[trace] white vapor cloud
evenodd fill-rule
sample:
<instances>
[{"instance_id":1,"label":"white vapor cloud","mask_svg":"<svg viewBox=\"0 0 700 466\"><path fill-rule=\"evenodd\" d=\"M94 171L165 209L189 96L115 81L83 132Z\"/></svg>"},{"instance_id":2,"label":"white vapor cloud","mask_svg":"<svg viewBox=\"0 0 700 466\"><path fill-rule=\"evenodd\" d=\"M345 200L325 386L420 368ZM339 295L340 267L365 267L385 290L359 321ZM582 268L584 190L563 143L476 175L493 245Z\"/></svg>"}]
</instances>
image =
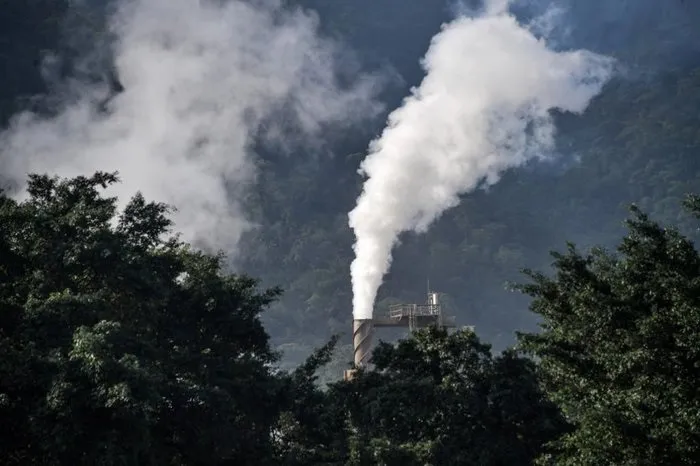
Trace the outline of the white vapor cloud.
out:
<instances>
[{"instance_id":1,"label":"white vapor cloud","mask_svg":"<svg viewBox=\"0 0 700 466\"><path fill-rule=\"evenodd\" d=\"M299 10L283 10L280 1L122 0L109 23L114 42L115 66L124 91L108 102L106 112L98 110L98 100L105 95L102 87L84 83L79 99L65 104L59 114L48 119L29 112L18 115L0 138L0 164L3 175L23 185L28 173L47 173L62 176L88 175L95 171L119 171L122 183L114 189L123 203L139 190L149 199L165 202L177 208L174 218L176 230L182 232L185 239L208 248L234 248L243 232L250 226L237 201L256 176L255 161L250 149L253 136L263 133L275 138L285 131L275 131L275 121L289 133L290 121L278 121L292 114L295 137L314 139L325 124L352 122L376 113L374 81L360 77L352 88L339 88L335 73L339 48L318 35L316 17Z\"/></svg>"},{"instance_id":2,"label":"white vapor cloud","mask_svg":"<svg viewBox=\"0 0 700 466\"><path fill-rule=\"evenodd\" d=\"M484 185L495 184L504 170L520 165L532 158L540 157L553 147L555 130L549 111L555 109L577 113L582 112L612 74L613 60L587 51L555 52L507 13L507 0L497 0L487 5L483 16L472 18L462 17L445 26L433 40L423 62L427 75L421 84L388 119L388 124L382 135L371 143L360 172L368 177L356 206L349 214L350 225L356 235L355 259L351 265L354 318L371 318L377 291L391 263L391 251L401 233L407 231L423 232L446 210L458 204L460 195Z\"/></svg>"}]
</instances>

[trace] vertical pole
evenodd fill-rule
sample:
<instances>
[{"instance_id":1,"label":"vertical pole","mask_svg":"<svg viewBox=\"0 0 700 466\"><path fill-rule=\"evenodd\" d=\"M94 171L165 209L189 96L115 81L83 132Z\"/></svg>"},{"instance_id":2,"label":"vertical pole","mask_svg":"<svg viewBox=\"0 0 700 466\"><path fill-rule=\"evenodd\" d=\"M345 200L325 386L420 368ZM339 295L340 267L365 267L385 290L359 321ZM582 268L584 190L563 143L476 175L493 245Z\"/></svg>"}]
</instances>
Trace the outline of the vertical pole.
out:
<instances>
[{"instance_id":1,"label":"vertical pole","mask_svg":"<svg viewBox=\"0 0 700 466\"><path fill-rule=\"evenodd\" d=\"M353 321L353 336L354 358L354 363L356 367L366 366L369 362L371 355L371 353L373 326L372 319L358 319Z\"/></svg>"}]
</instances>

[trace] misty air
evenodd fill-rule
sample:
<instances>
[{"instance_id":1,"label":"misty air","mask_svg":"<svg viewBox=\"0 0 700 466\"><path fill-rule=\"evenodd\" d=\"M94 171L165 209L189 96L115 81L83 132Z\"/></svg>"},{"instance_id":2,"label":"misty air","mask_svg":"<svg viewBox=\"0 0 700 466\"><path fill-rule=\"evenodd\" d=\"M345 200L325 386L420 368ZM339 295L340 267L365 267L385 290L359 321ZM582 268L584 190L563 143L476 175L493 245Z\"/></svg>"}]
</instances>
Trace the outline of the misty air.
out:
<instances>
[{"instance_id":1,"label":"misty air","mask_svg":"<svg viewBox=\"0 0 700 466\"><path fill-rule=\"evenodd\" d=\"M208 465L343 465L358 466L696 464L700 453L700 405L695 374L700 363L700 236L700 5L686 0L459 0L5 0L0 15L0 277L0 465Z\"/></svg>"}]
</instances>

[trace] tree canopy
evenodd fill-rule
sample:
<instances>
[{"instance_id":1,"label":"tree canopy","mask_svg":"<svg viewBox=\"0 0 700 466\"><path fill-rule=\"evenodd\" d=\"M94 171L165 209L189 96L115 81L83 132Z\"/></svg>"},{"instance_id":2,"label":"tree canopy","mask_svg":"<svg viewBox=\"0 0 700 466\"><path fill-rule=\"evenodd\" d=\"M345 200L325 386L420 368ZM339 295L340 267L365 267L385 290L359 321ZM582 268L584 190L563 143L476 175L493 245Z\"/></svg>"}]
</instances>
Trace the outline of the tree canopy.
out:
<instances>
[{"instance_id":1,"label":"tree canopy","mask_svg":"<svg viewBox=\"0 0 700 466\"><path fill-rule=\"evenodd\" d=\"M481 464L498 465L529 464L545 450L545 445L567 427L556 406L549 401L539 387L534 363L511 350L493 357L489 345L481 343L471 328L448 334L446 330L431 328L418 332L394 346L387 343L379 344L373 355L375 370L361 374L350 384L342 384L334 389L346 394L355 444L349 464L410 465L442 465Z\"/></svg>"},{"instance_id":2,"label":"tree canopy","mask_svg":"<svg viewBox=\"0 0 700 466\"><path fill-rule=\"evenodd\" d=\"M696 248L697 222L677 208L685 193L699 191L700 71L696 1L567 2L571 29L557 36L561 48L585 48L615 56L625 71L610 82L584 115L556 115L558 159L509 172L492 189L468 194L423 236L405 235L378 298L379 309L391 302L420 299L427 276L445 292L443 301L463 324L474 324L478 332L427 330L376 348L374 369L321 388L321 373L333 367L336 378L351 353L333 333L349 329L352 299L348 274L353 238L346 219L362 186L356 171L369 140L384 127L381 118L354 134L330 134L322 156L296 153L283 157L266 147L252 147L261 176L243 202L247 215L261 227L244 238L239 265L248 275L228 273L225 256L199 252L177 238L165 205L136 196L123 207L106 193L119 178L107 172L67 179L32 174L25 200L0 195L0 465L235 465L618 464L694 464L700 456L700 403L697 387L700 259ZM63 75L106 81L115 92L121 90L106 47L99 56L106 61L83 69L77 64L103 39L106 1L7 0L0 9L0 58L8 71L0 75L0 122L28 108L49 115L64 95L47 94ZM390 70L391 84L382 97L389 112L423 76L419 61L440 24L454 17L453 1L289 0L318 11L322 30L358 51L358 67ZM527 265L529 281L517 288L524 293L504 293L503 285ZM518 14L530 19L547 2L520 2ZM546 252L567 239L576 242L548 263ZM624 232L619 220L629 202L638 202ZM685 205L697 217L700 199L690 196ZM521 329L517 349L501 350L514 342L512 330ZM285 362L275 350L287 349Z\"/></svg>"},{"instance_id":3,"label":"tree canopy","mask_svg":"<svg viewBox=\"0 0 700 466\"><path fill-rule=\"evenodd\" d=\"M195 251L172 234L167 206L135 196L119 211L117 199L103 194L117 180L116 174L98 173L69 179L31 175L26 200L19 202L0 195L0 347L3 357L0 367L0 412L4 420L0 440L8 464L75 465L160 464L188 465L253 464L441 464L530 462L565 423L554 406L545 399L537 384L535 364L511 352L495 357L470 329L451 334L436 329L419 333L395 347L385 343L375 350L376 369L322 391L317 384L317 371L329 361L338 338L333 338L291 374L275 370L278 357L270 348L268 336L260 321L260 314L279 295L279 289L259 290L255 279L225 273L222 257Z\"/></svg>"},{"instance_id":4,"label":"tree canopy","mask_svg":"<svg viewBox=\"0 0 700 466\"><path fill-rule=\"evenodd\" d=\"M538 358L544 388L576 428L556 442L558 451L556 464L586 465L609 464L695 464L700 456L700 393L697 388L697 375L700 362L700 255L692 242L675 228L666 228L633 206L634 215L627 223L629 230L614 254L599 248L585 255L571 245L566 253L554 253L554 278L528 270L532 282L519 288L534 298L531 309L542 318L541 332L520 335L523 347ZM700 200L690 196L685 204L696 216L700 216Z\"/></svg>"},{"instance_id":5,"label":"tree canopy","mask_svg":"<svg viewBox=\"0 0 700 466\"><path fill-rule=\"evenodd\" d=\"M209 255L191 248L172 233L167 206L135 196L121 209L104 193L118 178L112 173L68 179L31 175L26 199L20 202L0 194L0 413L3 419L0 436L4 464L75 465L360 465L661 464L694 464L700 448L700 401L695 381L700 353L698 344L700 256L693 243L676 229L660 225L634 206L628 232L614 254L599 248L583 255L572 244L566 253L554 253L553 276L527 270L531 282L517 287L534 298L530 309L541 318L541 332L519 334L520 346L494 355L470 327L451 332L430 327L394 344L380 343L374 351L372 368L361 369L354 379L319 387L318 371L331 360L338 338L334 337L292 372L281 371L259 316L280 294L280 289L260 289L254 278L226 273L222 255ZM685 205L700 217L700 197L689 197Z\"/></svg>"},{"instance_id":6,"label":"tree canopy","mask_svg":"<svg viewBox=\"0 0 700 466\"><path fill-rule=\"evenodd\" d=\"M98 173L93 176L62 180L45 176L31 176L27 200L19 203L4 196L0 198L0 320L0 409L2 417L2 451L17 464L215 464L223 458L236 464L250 464L254 457L262 461L270 450L266 434L276 419L280 387L270 367L277 360L258 315L279 294L277 289L259 291L253 278L224 274L221 256L209 256L193 250L168 233L167 207L137 195L117 215L116 199L102 196L100 191L118 180L114 174Z\"/></svg>"}]
</instances>

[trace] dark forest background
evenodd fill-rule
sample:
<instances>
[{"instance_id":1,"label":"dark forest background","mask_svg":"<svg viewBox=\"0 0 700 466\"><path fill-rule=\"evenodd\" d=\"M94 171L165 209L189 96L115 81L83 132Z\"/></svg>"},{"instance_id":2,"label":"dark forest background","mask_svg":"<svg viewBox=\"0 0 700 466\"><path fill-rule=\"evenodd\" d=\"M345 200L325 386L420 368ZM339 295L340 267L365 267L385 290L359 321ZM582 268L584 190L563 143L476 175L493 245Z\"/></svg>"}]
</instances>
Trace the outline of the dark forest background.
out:
<instances>
[{"instance_id":1,"label":"dark forest background","mask_svg":"<svg viewBox=\"0 0 700 466\"><path fill-rule=\"evenodd\" d=\"M687 217L678 206L684 195L700 188L700 112L700 30L697 26L700 10L697 2L644 0L610 2L602 0L569 0L558 3L566 8L551 36L556 47L583 47L617 57L621 69L583 116L559 116L558 158L554 162L536 163L507 173L497 186L465 196L460 206L449 211L424 235L405 235L378 299L378 309L397 301L423 301L427 279L462 325L474 325L479 336L501 350L512 343L515 329L536 329L536 318L528 310L528 298L506 290L506 282L517 280L519 268L548 269L550 251L572 241L582 246L613 244L622 232L626 207L633 202L661 221L687 225ZM294 366L332 334L344 333L330 377L338 377L342 365L350 359L347 335L351 319L351 293L349 275L353 236L347 224L347 213L353 206L363 182L356 172L370 139L382 129L385 114L366 127L351 134L328 134L331 144L314 157L275 156L274 151L259 147L262 175L247 203L249 215L262 226L246 237L236 268L261 279L265 285L281 286L285 293L262 317L275 345L285 352L285 365ZM50 90L42 76L42 60L48 50L59 51L69 58L60 72L91 74L92 79L110 80L118 92L118 77L110 72L108 57L95 56L96 66L90 69L72 67L71 57L85 56L103 18L104 2L73 3L53 0L6 0L0 10L0 120L4 125L15 111L48 103L38 97ZM395 108L411 86L419 83L423 75L418 62L441 24L454 16L457 6L454 2L429 0L333 0L289 0L318 12L324 33L339 39L355 52L366 69L383 69L392 79L382 95L387 111ZM517 1L514 9L524 20L542 12L549 2Z\"/></svg>"},{"instance_id":2,"label":"dark forest background","mask_svg":"<svg viewBox=\"0 0 700 466\"><path fill-rule=\"evenodd\" d=\"M235 259L204 253L168 235L168 207L137 194L121 213L103 191L118 179L103 171L69 179L31 175L26 200L16 201L0 178L0 465L337 466L695 464L700 456L700 397L696 386L700 355L700 254L697 248L700 207L700 3L689 0L562 0L563 11L550 35L555 48L583 47L616 57L619 72L582 116L558 115L557 159L510 170L496 186L467 195L424 235L405 235L378 299L378 309L397 301L423 301L428 278L460 325L475 325L449 332L433 327L375 348L372 368L359 368L350 380L338 380L349 361L351 231L346 220L363 183L356 171L368 143L383 128L385 114L353 132L329 132L316 152L283 154L261 143L256 148L261 176L244 205L260 227L246 236ZM69 88L54 87L66 77L108 82L115 94L121 87L103 45L108 0L2 0L0 10L0 125L7 125L15 112L29 108L50 114ZM318 12L323 32L350 47L365 70L379 70L389 79L381 97L389 112L422 77L419 61L433 35L459 10L479 3L426 0L287 0ZM523 20L540 15L550 2L521 0L513 8ZM59 53L64 59L46 67L49 53Z\"/></svg>"}]
</instances>

